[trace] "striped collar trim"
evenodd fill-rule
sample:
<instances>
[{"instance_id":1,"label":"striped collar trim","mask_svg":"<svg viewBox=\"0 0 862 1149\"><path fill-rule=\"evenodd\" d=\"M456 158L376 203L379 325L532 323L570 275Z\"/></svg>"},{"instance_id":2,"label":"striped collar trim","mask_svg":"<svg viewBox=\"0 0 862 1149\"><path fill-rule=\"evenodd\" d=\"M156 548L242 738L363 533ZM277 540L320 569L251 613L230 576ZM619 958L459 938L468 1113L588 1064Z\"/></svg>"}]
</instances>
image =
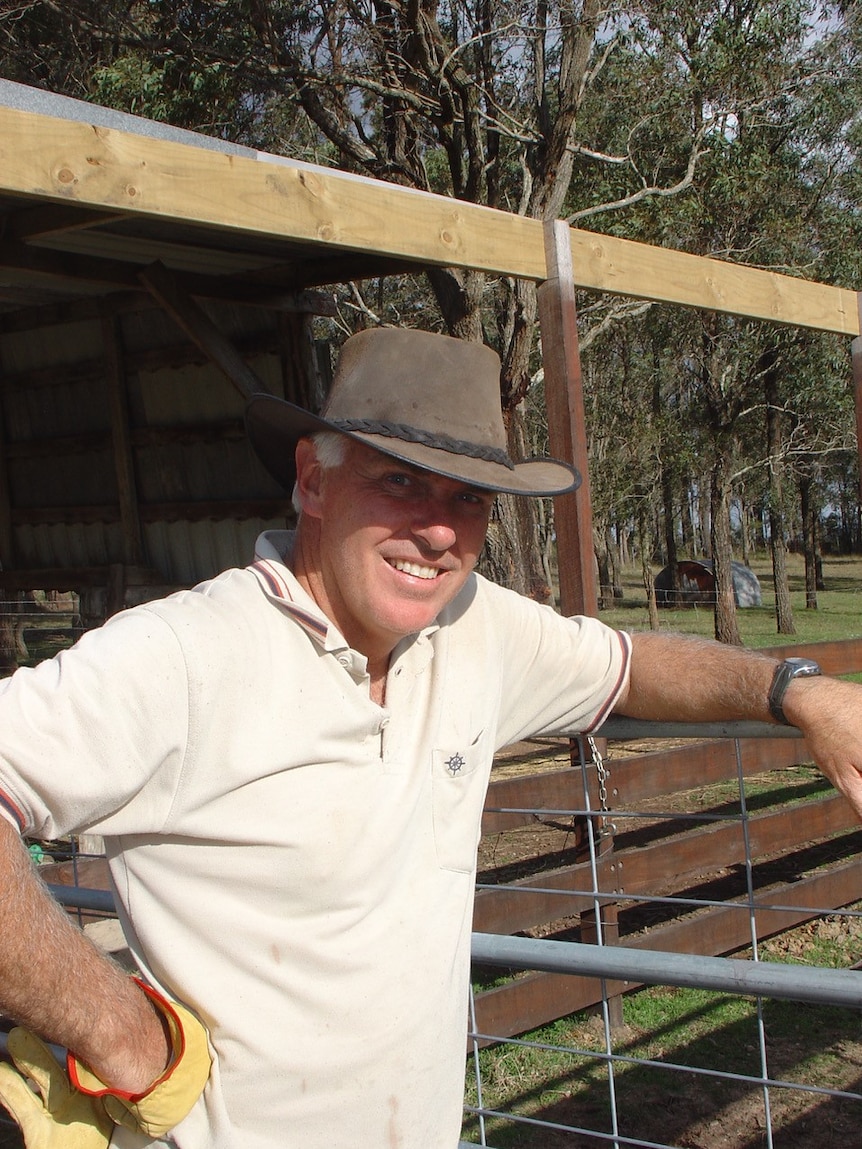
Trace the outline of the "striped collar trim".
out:
<instances>
[{"instance_id":1,"label":"striped collar trim","mask_svg":"<svg viewBox=\"0 0 862 1149\"><path fill-rule=\"evenodd\" d=\"M23 833L26 827L26 819L22 811L14 801L4 791L0 790L0 816L4 816L15 825L17 826L19 833Z\"/></svg>"},{"instance_id":2,"label":"striped collar trim","mask_svg":"<svg viewBox=\"0 0 862 1149\"><path fill-rule=\"evenodd\" d=\"M330 624L321 617L298 605L294 599L284 565L268 559L257 559L248 569L254 573L266 592L272 597L277 598L291 615L309 634L320 640L325 640L329 634Z\"/></svg>"}]
</instances>

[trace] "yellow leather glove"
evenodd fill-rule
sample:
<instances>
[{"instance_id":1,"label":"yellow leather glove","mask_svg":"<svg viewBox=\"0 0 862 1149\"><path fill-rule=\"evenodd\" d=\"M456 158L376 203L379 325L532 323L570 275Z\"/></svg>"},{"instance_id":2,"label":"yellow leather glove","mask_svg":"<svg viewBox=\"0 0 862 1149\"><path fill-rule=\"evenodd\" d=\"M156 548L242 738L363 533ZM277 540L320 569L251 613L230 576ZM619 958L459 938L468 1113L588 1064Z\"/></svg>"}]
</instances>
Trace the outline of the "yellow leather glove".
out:
<instances>
[{"instance_id":1,"label":"yellow leather glove","mask_svg":"<svg viewBox=\"0 0 862 1149\"><path fill-rule=\"evenodd\" d=\"M156 1138L165 1135L187 1116L203 1091L210 1073L211 1062L206 1029L190 1011L178 1003L169 1001L136 977L136 982L154 1003L166 1025L172 1048L171 1060L162 1075L144 1093L130 1094L109 1088L90 1070L70 1053L66 1061L70 1081L84 1095L101 1102L109 1117L116 1123Z\"/></svg>"},{"instance_id":2,"label":"yellow leather glove","mask_svg":"<svg viewBox=\"0 0 862 1149\"><path fill-rule=\"evenodd\" d=\"M48 1047L35 1035L23 1028L14 1028L8 1036L8 1051L17 1069L6 1063L0 1064L0 1100L21 1128L27 1149L107 1149L114 1125L99 1098L85 1095L72 1088L65 1072ZM38 1093L27 1084L33 1081Z\"/></svg>"}]
</instances>

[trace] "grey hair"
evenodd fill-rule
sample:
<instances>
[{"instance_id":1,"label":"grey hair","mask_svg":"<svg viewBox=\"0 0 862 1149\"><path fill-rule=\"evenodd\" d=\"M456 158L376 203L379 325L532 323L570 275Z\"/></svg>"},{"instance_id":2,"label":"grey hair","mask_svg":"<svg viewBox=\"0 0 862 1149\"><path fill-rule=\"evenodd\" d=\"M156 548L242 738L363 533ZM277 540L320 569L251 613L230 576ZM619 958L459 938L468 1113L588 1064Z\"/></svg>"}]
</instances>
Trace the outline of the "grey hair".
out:
<instances>
[{"instance_id":1,"label":"grey hair","mask_svg":"<svg viewBox=\"0 0 862 1149\"><path fill-rule=\"evenodd\" d=\"M347 448L347 440L345 436L335 431L321 431L309 436L315 447L317 458L322 470L326 471L341 465L345 460ZM296 485L294 485L292 496L292 503L297 515L301 515L301 506Z\"/></svg>"}]
</instances>

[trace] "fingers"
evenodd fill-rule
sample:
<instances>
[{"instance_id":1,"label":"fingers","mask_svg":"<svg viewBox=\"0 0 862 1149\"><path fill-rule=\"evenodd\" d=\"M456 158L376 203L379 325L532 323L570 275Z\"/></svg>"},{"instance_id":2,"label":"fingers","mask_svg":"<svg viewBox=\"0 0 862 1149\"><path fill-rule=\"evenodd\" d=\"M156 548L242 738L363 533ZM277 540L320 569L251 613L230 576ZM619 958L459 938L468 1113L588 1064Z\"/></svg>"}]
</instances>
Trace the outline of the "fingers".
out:
<instances>
[{"instance_id":1,"label":"fingers","mask_svg":"<svg viewBox=\"0 0 862 1149\"><path fill-rule=\"evenodd\" d=\"M4 1063L0 1065L0 1101L20 1127L26 1131L36 1118L45 1112L43 1101L28 1085L19 1072L9 1064Z\"/></svg>"},{"instance_id":2,"label":"fingers","mask_svg":"<svg viewBox=\"0 0 862 1149\"><path fill-rule=\"evenodd\" d=\"M9 1034L7 1048L10 1056L23 1077L32 1081L37 1087L48 1109L52 1109L63 1103L69 1092L68 1080L64 1070L46 1044L29 1030L17 1026Z\"/></svg>"}]
</instances>

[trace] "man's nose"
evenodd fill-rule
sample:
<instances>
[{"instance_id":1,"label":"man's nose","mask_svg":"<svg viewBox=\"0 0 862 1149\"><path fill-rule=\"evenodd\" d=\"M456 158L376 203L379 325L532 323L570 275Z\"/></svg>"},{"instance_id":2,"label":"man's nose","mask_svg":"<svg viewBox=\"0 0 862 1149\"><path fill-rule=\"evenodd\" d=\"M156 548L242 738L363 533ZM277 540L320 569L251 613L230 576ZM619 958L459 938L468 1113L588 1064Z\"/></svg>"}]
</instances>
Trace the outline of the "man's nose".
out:
<instances>
[{"instance_id":1,"label":"man's nose","mask_svg":"<svg viewBox=\"0 0 862 1149\"><path fill-rule=\"evenodd\" d=\"M450 509L440 500L427 500L413 517L412 528L414 535L423 540L428 547L436 551L445 551L454 545L457 535Z\"/></svg>"}]
</instances>

